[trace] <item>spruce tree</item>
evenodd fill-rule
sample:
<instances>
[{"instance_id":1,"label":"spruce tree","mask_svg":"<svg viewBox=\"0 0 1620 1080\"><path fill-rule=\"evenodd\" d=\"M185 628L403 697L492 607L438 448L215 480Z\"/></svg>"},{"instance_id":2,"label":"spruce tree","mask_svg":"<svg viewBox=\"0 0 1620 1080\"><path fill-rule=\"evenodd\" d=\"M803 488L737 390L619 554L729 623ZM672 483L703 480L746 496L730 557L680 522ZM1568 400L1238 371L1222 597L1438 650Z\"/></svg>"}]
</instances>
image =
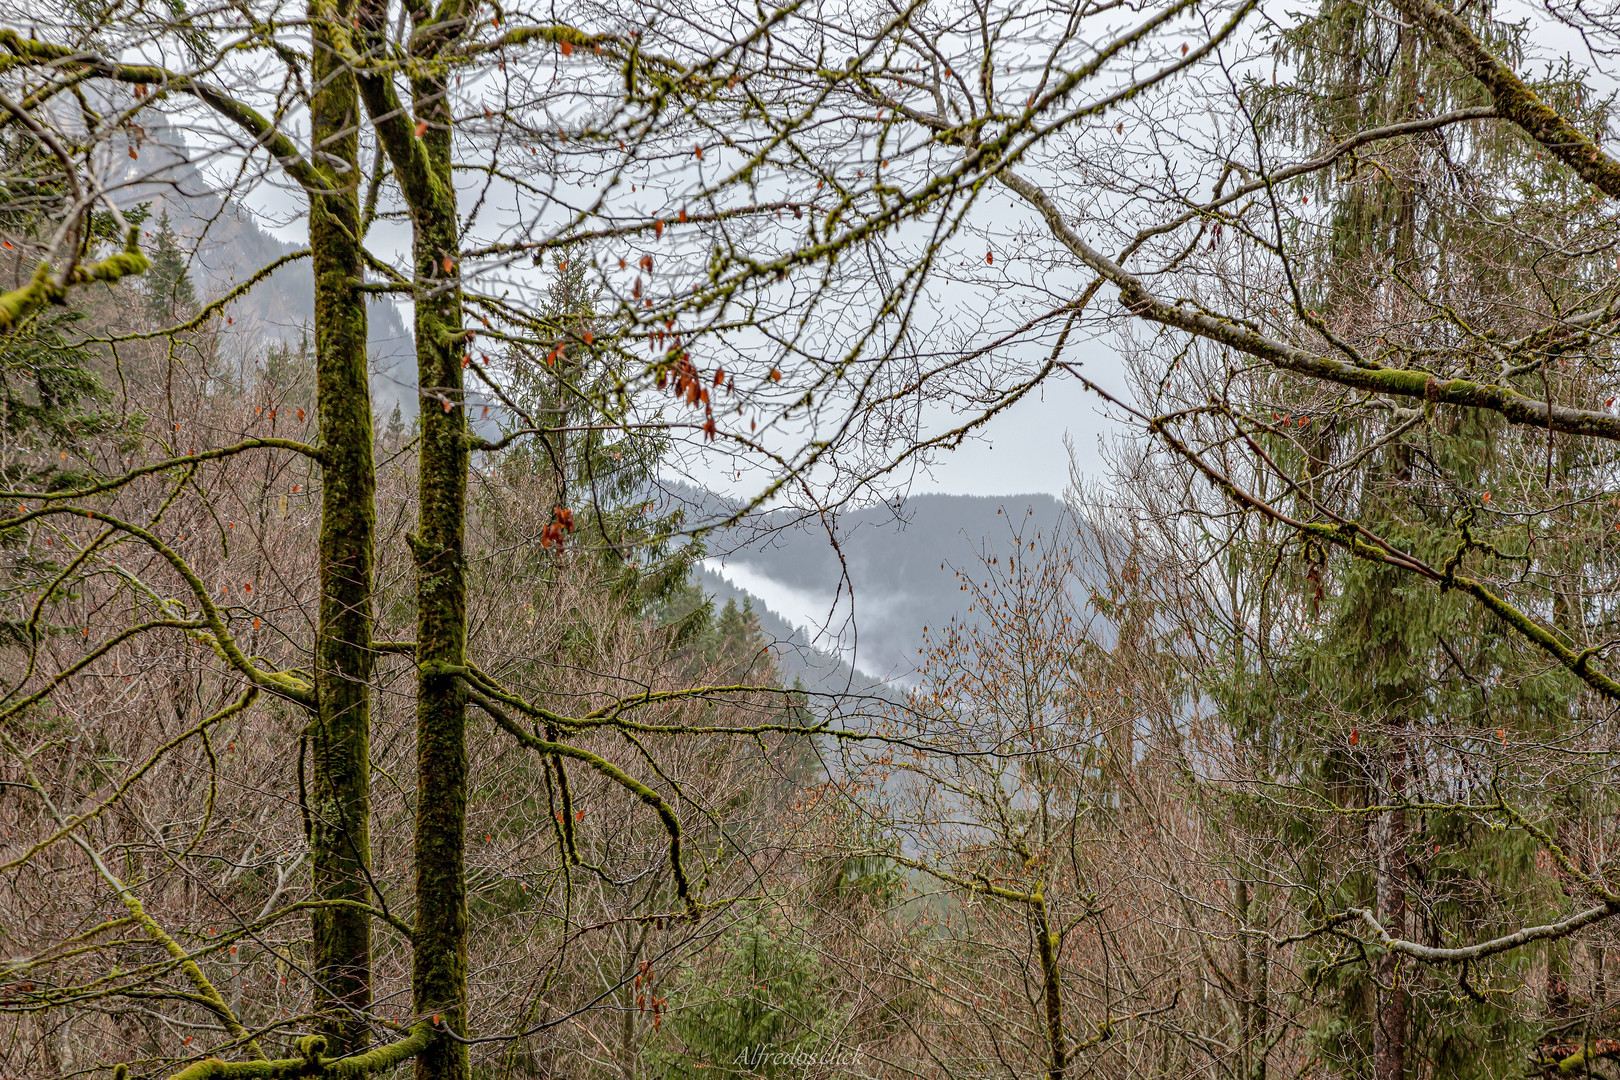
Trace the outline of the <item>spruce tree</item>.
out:
<instances>
[{"instance_id":1,"label":"spruce tree","mask_svg":"<svg viewBox=\"0 0 1620 1080\"><path fill-rule=\"evenodd\" d=\"M1306 543L1296 550L1298 602L1317 611L1317 628L1263 674L1250 669L1233 704L1260 723L1283 725L1263 741L1283 749L1269 775L1308 774L1325 798L1351 812L1350 820L1272 823L1292 833L1321 907L1367 906L1393 934L1423 940L1445 940L1465 926L1488 928L1513 922L1484 898L1524 896L1534 876L1524 844L1482 830L1465 814L1405 807L1446 801L1469 767L1446 742L1456 730L1510 728L1552 735L1578 711L1579 684L1572 676L1534 676L1524 668L1519 638L1454 593L1439 597L1397 568L1357 561L1328 566L1326 553ZM1473 312L1526 284L1535 271L1473 212L1493 184L1515 184L1522 148L1511 135L1459 144L1431 130L1388 142L1375 165L1351 159L1337 175L1318 174L1286 193L1325 208L1288 238L1291 249L1308 252L1291 270L1304 306L1357 333L1434 321L1437 347L1448 329L1427 298L1442 298L1465 324ZM1319 154L1341 134L1484 103L1482 89L1396 14L1357 4L1332 4L1281 36L1278 52L1298 73L1290 83L1252 89L1259 131ZM1342 1021L1318 1028L1321 1050L1343 1073L1391 1080L1431 1072L1458 1077L1496 1075L1523 1060L1534 1033L1497 999L1438 989L1388 951L1361 966L1330 949L1320 956L1320 988L1332 990ZM1387 438L1366 460L1357 482L1336 488L1331 509L1407 550L1442 565L1450 554L1459 493L1502 491L1527 471L1525 448L1491 414L1462 411L1429 416L1403 437ZM1325 474L1388 430L1364 415L1356 420L1319 422L1308 436L1268 443L1307 477ZM1471 16L1479 31L1504 56L1517 54L1512 31L1485 12ZM1279 383L1255 411L1304 405ZM1347 724L1354 736L1325 747L1319 733ZM1547 446L1546 479L1569 464ZM1512 970L1527 976L1532 956L1509 960Z\"/></svg>"},{"instance_id":2,"label":"spruce tree","mask_svg":"<svg viewBox=\"0 0 1620 1080\"><path fill-rule=\"evenodd\" d=\"M196 292L189 273L188 259L173 228L166 209L158 220L158 230L152 240L149 258L151 265L144 278L147 293L148 313L154 323L172 322L190 315L197 306Z\"/></svg>"}]
</instances>

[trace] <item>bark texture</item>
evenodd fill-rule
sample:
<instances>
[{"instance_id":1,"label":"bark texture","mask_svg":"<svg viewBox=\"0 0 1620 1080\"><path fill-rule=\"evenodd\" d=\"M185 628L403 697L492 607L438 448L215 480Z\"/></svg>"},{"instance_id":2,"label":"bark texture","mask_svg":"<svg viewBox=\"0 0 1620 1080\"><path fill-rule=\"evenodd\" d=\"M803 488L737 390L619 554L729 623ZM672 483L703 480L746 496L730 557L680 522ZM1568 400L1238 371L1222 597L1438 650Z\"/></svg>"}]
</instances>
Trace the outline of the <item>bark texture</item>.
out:
<instances>
[{"instance_id":1,"label":"bark texture","mask_svg":"<svg viewBox=\"0 0 1620 1080\"><path fill-rule=\"evenodd\" d=\"M1401 981L1400 954L1389 949L1379 958L1376 969L1378 1002L1374 1032L1373 1064L1374 1080L1402 1080L1405 1072L1405 1059L1408 995ZM1378 868L1376 903L1379 920L1396 936L1405 936L1406 912L1406 841L1407 825L1404 811L1396 809L1379 816L1375 825ZM1406 785L1404 741L1396 750L1390 768L1391 802L1397 802L1404 797Z\"/></svg>"},{"instance_id":2,"label":"bark texture","mask_svg":"<svg viewBox=\"0 0 1620 1080\"><path fill-rule=\"evenodd\" d=\"M452 118L448 108L448 70L440 55L462 24L465 11L453 1L438 9L407 5L414 23L410 48L420 62L410 85L414 116L404 108L387 74L362 73L360 90L394 170L412 220L415 285L415 331L421 399L419 470L420 527L410 540L416 570L417 658L417 807L414 827L417 913L413 949L413 1006L417 1016L438 1016L454 1034L467 1034L467 932L465 844L467 810L466 689L459 675L466 662L466 595L464 544L470 448L463 397L462 361L471 340L462 330L458 214L452 179ZM438 1040L415 1060L418 1080L466 1080L471 1075L466 1045L452 1038ZM375 0L367 0L359 17L370 55L382 55L386 8Z\"/></svg>"},{"instance_id":3,"label":"bark texture","mask_svg":"<svg viewBox=\"0 0 1620 1080\"><path fill-rule=\"evenodd\" d=\"M322 152L314 164L326 187L310 192L310 240L315 280L315 334L318 427L324 455L319 562L320 600L315 669L317 713L310 727L312 757L311 836L313 891L316 898L370 902L369 685L373 670L372 597L375 479L364 294L357 289L362 279L358 124L361 119L356 77L333 49L332 23L352 18L352 4L317 2L309 6L313 40L312 138ZM358 909L319 908L313 916L313 966L324 995L320 1028L335 1053L350 1054L367 1044L366 1011L371 1002L370 916Z\"/></svg>"}]
</instances>

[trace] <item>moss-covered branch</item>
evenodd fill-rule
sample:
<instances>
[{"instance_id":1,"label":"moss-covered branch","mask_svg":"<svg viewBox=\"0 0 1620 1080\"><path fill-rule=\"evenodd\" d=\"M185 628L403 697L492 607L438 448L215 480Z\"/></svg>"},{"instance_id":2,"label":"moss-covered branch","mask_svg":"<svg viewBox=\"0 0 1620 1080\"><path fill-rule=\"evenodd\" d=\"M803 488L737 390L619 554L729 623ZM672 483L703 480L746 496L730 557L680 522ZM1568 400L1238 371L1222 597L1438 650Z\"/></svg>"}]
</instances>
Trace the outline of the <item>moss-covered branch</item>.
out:
<instances>
[{"instance_id":1,"label":"moss-covered branch","mask_svg":"<svg viewBox=\"0 0 1620 1080\"><path fill-rule=\"evenodd\" d=\"M289 263L310 257L311 251L305 248L282 256L272 261L219 297L205 305L191 318L179 324L158 329L125 334L82 339L84 343L111 343L151 339L189 332L198 329L230 303L245 295L278 269Z\"/></svg>"},{"instance_id":2,"label":"moss-covered branch","mask_svg":"<svg viewBox=\"0 0 1620 1080\"><path fill-rule=\"evenodd\" d=\"M82 71L125 84L158 86L161 90L185 93L207 104L213 111L247 133L277 159L289 176L310 194L324 194L328 184L274 121L218 88L155 65L117 63L86 51L22 37L12 29L0 29L0 72L19 67L48 67L68 71Z\"/></svg>"},{"instance_id":3,"label":"moss-covered branch","mask_svg":"<svg viewBox=\"0 0 1620 1080\"><path fill-rule=\"evenodd\" d=\"M257 687L250 686L240 697L158 747L144 762L121 781L113 792L91 809L70 818L49 836L33 844L19 856L0 865L0 873L16 868L26 862L40 851L53 845L74 831L98 817L119 800L127 790L153 768L170 752L192 738L225 720L240 714L250 708L261 692Z\"/></svg>"},{"instance_id":4,"label":"moss-covered branch","mask_svg":"<svg viewBox=\"0 0 1620 1080\"><path fill-rule=\"evenodd\" d=\"M469 662L457 672L472 688L531 718L577 733L606 726L645 734L684 735L728 735L757 736L769 734L824 735L847 739L866 739L862 734L836 730L825 721L807 725L771 724L740 726L717 725L645 724L624 719L624 713L646 706L745 693L760 693L780 696L790 703L798 691L788 688L741 683L693 686L661 691L650 690L620 698L580 716L565 715L532 704L509 690L475 664ZM410 643L392 642L388 651L410 652Z\"/></svg>"},{"instance_id":5,"label":"moss-covered branch","mask_svg":"<svg viewBox=\"0 0 1620 1080\"><path fill-rule=\"evenodd\" d=\"M171 628L192 632L206 629L208 624L199 620L165 618L150 620L125 628L92 649L50 678L45 685L25 696L13 701L0 712L0 721L7 720L48 697L65 682L122 643L148 631L161 628Z\"/></svg>"},{"instance_id":6,"label":"moss-covered branch","mask_svg":"<svg viewBox=\"0 0 1620 1080\"><path fill-rule=\"evenodd\" d=\"M1235 503L1323 543L1338 547L1357 557L1413 573L1447 589L1455 589L1473 597L1517 633L1547 653L1594 690L1610 700L1620 702L1620 681L1593 666L1601 650L1574 648L1481 581L1458 573L1455 562L1441 570L1397 549L1352 521L1323 522L1298 520L1234 483L1223 471L1216 469L1171 432L1163 418L1146 418L1147 427ZM1087 387L1117 405L1124 404L1087 380Z\"/></svg>"},{"instance_id":7,"label":"moss-covered branch","mask_svg":"<svg viewBox=\"0 0 1620 1080\"><path fill-rule=\"evenodd\" d=\"M1540 1048L1537 1064L1531 1075L1553 1072L1563 1075L1588 1074L1590 1065L1598 1060L1620 1058L1620 1040L1606 1038L1590 1039L1586 1044L1558 1043Z\"/></svg>"},{"instance_id":8,"label":"moss-covered branch","mask_svg":"<svg viewBox=\"0 0 1620 1080\"><path fill-rule=\"evenodd\" d=\"M414 1024L404 1038L374 1047L364 1052L333 1060L324 1059L328 1041L320 1035L307 1036L299 1041L300 1057L284 1059L227 1063L215 1057L197 1062L174 1074L170 1080L289 1080L318 1077L334 1080L349 1080L388 1070L418 1055L432 1045L438 1033L428 1020ZM121 1076L115 1074L115 1080L127 1080L127 1071Z\"/></svg>"},{"instance_id":9,"label":"moss-covered branch","mask_svg":"<svg viewBox=\"0 0 1620 1080\"><path fill-rule=\"evenodd\" d=\"M1395 7L1414 20L1463 65L1490 93L1496 110L1574 170L1584 180L1610 196L1620 198L1620 163L1602 151L1598 145L1564 116L1548 105L1506 64L1489 50L1458 16L1432 0L1393 0Z\"/></svg>"},{"instance_id":10,"label":"moss-covered branch","mask_svg":"<svg viewBox=\"0 0 1620 1080\"><path fill-rule=\"evenodd\" d=\"M1512 423L1552 429L1564 433L1620 441L1620 418L1605 411L1574 408L1527 396L1509 386L1458 378L1442 380L1427 371L1362 364L1311 352L1266 335L1244 323L1157 298L1142 279L1091 246L1066 222L1060 209L1040 187L1006 169L997 177L1041 213L1053 235L1087 266L1117 288L1123 305L1135 316L1209 340L1270 363L1277 368L1362 391L1443 404L1490 410Z\"/></svg>"},{"instance_id":11,"label":"moss-covered branch","mask_svg":"<svg viewBox=\"0 0 1620 1080\"><path fill-rule=\"evenodd\" d=\"M71 288L99 282L114 284L126 276L142 274L150 267L149 259L139 250L136 239L137 230L131 227L124 250L97 261L77 264L64 276L53 276L48 264L42 263L27 284L0 295L0 334L13 333L31 315L47 305L65 305Z\"/></svg>"},{"instance_id":12,"label":"moss-covered branch","mask_svg":"<svg viewBox=\"0 0 1620 1080\"><path fill-rule=\"evenodd\" d=\"M308 683L288 673L264 670L242 653L222 614L214 603L206 586L182 556L147 529L103 512L79 507L48 506L0 520L0 530L11 529L45 517L64 514L98 521L143 542L173 568L185 581L201 609L201 622L207 633L201 636L220 658L258 687L308 706L314 707L314 696ZM179 623L163 622L152 625L179 625Z\"/></svg>"},{"instance_id":13,"label":"moss-covered branch","mask_svg":"<svg viewBox=\"0 0 1620 1080\"><path fill-rule=\"evenodd\" d=\"M132 469L118 475L85 487L52 491L0 490L0 499L45 502L75 500L113 491L143 477L179 467L223 459L253 449L280 449L298 453L319 463L324 463L324 456L318 448L296 440L277 438L251 438L228 446L170 458Z\"/></svg>"},{"instance_id":14,"label":"moss-covered branch","mask_svg":"<svg viewBox=\"0 0 1620 1080\"><path fill-rule=\"evenodd\" d=\"M126 909L132 922L141 927L146 936L164 950L192 984L196 992L198 1002L215 1014L230 1035L257 1057L264 1057L255 1040L238 1021L232 1010L190 953L173 938L145 909L139 897L107 864L95 847L75 831L68 829L67 836L85 855L100 878L112 889ZM60 827L66 828L69 820L35 772L30 760L0 727L0 747L21 764L27 787L31 789Z\"/></svg>"},{"instance_id":15,"label":"moss-covered branch","mask_svg":"<svg viewBox=\"0 0 1620 1080\"><path fill-rule=\"evenodd\" d=\"M918 871L956 888L1017 904L1028 909L1042 973L1040 1006L1047 1049L1047 1080L1064 1080L1070 1053L1069 1042L1064 1029L1062 984L1059 961L1063 935L1051 928L1044 888L1038 885L1033 891L1022 891L994 884L985 874L962 875L943 870L923 861L888 851L873 850L859 853L864 856L882 858Z\"/></svg>"},{"instance_id":16,"label":"moss-covered branch","mask_svg":"<svg viewBox=\"0 0 1620 1080\"><path fill-rule=\"evenodd\" d=\"M888 859L896 864L916 870L954 887L973 893L986 895L1033 908L1044 904L1044 896L1041 891L1027 892L996 885L983 875L965 876L946 871L925 862L893 852L875 849L853 853L858 856Z\"/></svg>"}]
</instances>

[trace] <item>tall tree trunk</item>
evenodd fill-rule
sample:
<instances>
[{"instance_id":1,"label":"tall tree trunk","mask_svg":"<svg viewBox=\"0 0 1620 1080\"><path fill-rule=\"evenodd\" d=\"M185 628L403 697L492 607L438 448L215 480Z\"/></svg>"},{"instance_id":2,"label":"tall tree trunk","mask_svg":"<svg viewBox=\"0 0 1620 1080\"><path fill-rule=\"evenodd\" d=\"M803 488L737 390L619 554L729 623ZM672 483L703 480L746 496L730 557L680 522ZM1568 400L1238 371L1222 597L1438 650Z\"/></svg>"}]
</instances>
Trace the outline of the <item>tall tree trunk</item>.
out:
<instances>
[{"instance_id":1,"label":"tall tree trunk","mask_svg":"<svg viewBox=\"0 0 1620 1080\"><path fill-rule=\"evenodd\" d=\"M1267 1072L1267 1046L1269 1022L1268 1000L1269 960L1265 936L1249 934L1258 921L1262 929L1268 929L1269 905L1266 901L1269 895L1263 887L1252 885L1247 879L1236 877L1233 884L1234 905L1239 922L1246 932L1237 940L1238 959L1237 980L1242 996L1238 1003L1241 1026L1241 1052L1243 1063L1243 1075L1251 1080L1265 1080ZM1255 908L1259 908L1259 920L1255 918Z\"/></svg>"},{"instance_id":2,"label":"tall tree trunk","mask_svg":"<svg viewBox=\"0 0 1620 1080\"><path fill-rule=\"evenodd\" d=\"M1400 1080L1404 1077L1408 995L1399 982L1399 956L1388 951L1378 960L1377 973L1379 1002L1374 1033L1374 1080ZM1397 809L1380 816L1376 826L1377 879L1376 904L1378 916L1393 935L1404 936L1406 923L1407 825L1404 811ZM1396 185L1398 205L1392 249L1392 265L1397 272L1411 273L1417 248L1416 193L1413 176L1417 164L1415 160L1401 171ZM1395 703L1391 733L1393 744L1389 761L1389 803L1398 804L1405 798L1408 774L1407 724L1404 701ZM1398 45L1401 87L1398 108L1402 120L1418 114L1418 67L1414 34L1403 28ZM1411 476L1410 461L1401 456L1399 473L1403 481Z\"/></svg>"},{"instance_id":3,"label":"tall tree trunk","mask_svg":"<svg viewBox=\"0 0 1620 1080\"><path fill-rule=\"evenodd\" d=\"M1064 1080L1067 1062L1067 1040L1064 1032L1061 981L1059 966L1060 936L1050 928L1048 914L1044 900L1038 897L1033 909L1038 949L1043 975L1043 1000L1049 1057L1048 1064L1048 1080Z\"/></svg>"},{"instance_id":4,"label":"tall tree trunk","mask_svg":"<svg viewBox=\"0 0 1620 1080\"><path fill-rule=\"evenodd\" d=\"M464 548L469 447L462 379L462 358L468 346L462 332L462 295L459 283L459 232L451 169L451 122L445 78L429 75L412 82L418 120L429 124L421 142L428 154L430 198L413 200L415 270L418 287L415 324L419 378L428 395L423 398L419 479L420 526L415 541L418 636L418 809L415 834L417 865L417 945L412 977L418 1011L442 1012L453 1031L466 1035L467 918L465 884L465 845L468 767L466 747L466 687L449 669L461 669L466 663L466 596ZM419 1080L467 1080L470 1072L466 1045L442 1039L416 1062Z\"/></svg>"},{"instance_id":5,"label":"tall tree trunk","mask_svg":"<svg viewBox=\"0 0 1620 1080\"><path fill-rule=\"evenodd\" d=\"M1374 1033L1374 1080L1402 1080L1404 1073L1408 994L1400 982L1398 955L1388 950L1377 963L1378 1002ZM1376 904L1378 917L1391 934L1404 937L1406 920L1407 826L1404 811L1396 809L1379 816L1376 825L1377 879ZM1402 723L1391 732L1397 740L1390 759L1389 801L1396 804L1405 797L1407 774L1405 727Z\"/></svg>"},{"instance_id":6,"label":"tall tree trunk","mask_svg":"<svg viewBox=\"0 0 1620 1080\"><path fill-rule=\"evenodd\" d=\"M418 1016L436 1016L456 1034L467 1034L467 931L465 848L468 771L465 686L459 675L466 662L466 593L464 551L469 450L461 366L469 341L462 329L458 216L451 169L452 129L446 66L438 54L461 29L466 12L453 0L438 8L408 3L414 23L409 46L421 63L411 85L415 117L404 110L388 74L362 72L360 89L396 176L413 222L416 350L420 388L419 527L410 542L416 569L417 641L417 806L415 826L416 924L413 945L413 1007ZM465 1043L441 1038L415 1060L418 1080L468 1080L471 1071ZM387 8L381 0L365 0L360 19L370 55L383 56Z\"/></svg>"},{"instance_id":7,"label":"tall tree trunk","mask_svg":"<svg viewBox=\"0 0 1620 1080\"><path fill-rule=\"evenodd\" d=\"M332 25L352 19L352 0L314 1L309 5L313 42L311 125L316 167L329 188L310 197L310 240L315 280L315 332L318 428L324 459L319 554L320 609L315 652L316 715L310 730L312 753L312 888L316 899L369 901L369 685L373 669L371 590L375 522L373 436L367 357L367 321L361 279L358 126L360 115L355 76L332 49ZM350 1053L367 1043L366 1011L371 1002L370 917L359 909L329 908L313 914L312 943L320 1026L335 1053Z\"/></svg>"},{"instance_id":8,"label":"tall tree trunk","mask_svg":"<svg viewBox=\"0 0 1620 1080\"><path fill-rule=\"evenodd\" d=\"M451 404L447 412L433 397L424 397L421 426L419 485L420 525L412 545L416 566L418 693L417 708L418 805L415 829L417 923L412 985L418 1013L441 1013L454 1032L466 1033L467 915L465 885L465 844L468 768L466 745L466 689L456 673L466 661L466 590L463 553L469 449L462 396L461 295L454 268L457 239L453 214L450 220L419 222L415 244L417 281L425 287L416 304L417 353L421 385ZM441 1039L416 1061L419 1080L468 1080L469 1066L465 1044ZM449 189L447 130L443 186Z\"/></svg>"}]
</instances>

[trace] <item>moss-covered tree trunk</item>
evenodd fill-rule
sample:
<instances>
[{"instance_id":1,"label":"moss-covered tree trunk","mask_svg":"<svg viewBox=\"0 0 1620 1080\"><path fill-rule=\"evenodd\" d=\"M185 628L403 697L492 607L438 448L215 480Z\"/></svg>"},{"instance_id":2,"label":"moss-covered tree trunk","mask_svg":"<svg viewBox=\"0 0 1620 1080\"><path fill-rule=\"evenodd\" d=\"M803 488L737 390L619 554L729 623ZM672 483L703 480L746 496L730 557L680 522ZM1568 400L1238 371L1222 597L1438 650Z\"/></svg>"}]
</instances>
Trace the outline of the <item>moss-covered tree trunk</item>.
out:
<instances>
[{"instance_id":1,"label":"moss-covered tree trunk","mask_svg":"<svg viewBox=\"0 0 1620 1080\"><path fill-rule=\"evenodd\" d=\"M419 477L420 524L415 539L418 680L417 721L418 804L415 829L417 919L413 987L418 1013L441 1013L454 1031L466 1034L467 917L465 883L465 844L468 768L465 738L467 691L453 671L465 665L466 619L464 544L469 446L462 387L461 294L457 278L458 241L453 199L437 199L439 213L418 214L414 240L418 295L415 324L419 376L423 389ZM418 88L415 99L432 102L422 113L430 118L429 149L441 194L450 193L449 122L442 88ZM465 1044L442 1039L416 1061L420 1080L466 1080L470 1072Z\"/></svg>"},{"instance_id":2,"label":"moss-covered tree trunk","mask_svg":"<svg viewBox=\"0 0 1620 1080\"><path fill-rule=\"evenodd\" d=\"M462 391L462 361L469 344L462 328L458 216L452 177L452 123L448 93L448 68L440 54L462 27L467 12L454 0L438 9L407 3L414 23L409 46L419 62L411 86L414 117L404 109L387 74L364 73L360 88L407 204L413 227L416 349L421 396L419 475L420 526L410 541L416 569L417 641L417 806L415 828L416 922L413 946L413 1008L419 1016L436 1016L456 1034L467 1034L467 931L465 847L468 770L466 746L466 690L457 673L465 663L467 609L464 558L469 441ZM470 1074L466 1045L454 1039L439 1039L415 1061L419 1080L466 1080ZM370 55L384 56L387 8L380 0L364 0L360 21Z\"/></svg>"},{"instance_id":3,"label":"moss-covered tree trunk","mask_svg":"<svg viewBox=\"0 0 1620 1080\"><path fill-rule=\"evenodd\" d=\"M316 168L328 187L310 195L310 241L315 279L315 339L319 441L324 454L319 559L320 608L315 651L317 713L310 727L312 753L311 828L312 888L317 899L369 901L369 684L373 669L371 590L375 515L373 437L367 358L367 321L361 279L358 131L360 107L355 76L331 48L331 28L352 18L352 0L314 0L308 7L314 41L311 118ZM347 1054L365 1045L371 992L369 916L358 908L320 908L313 916L312 951L321 1027L334 1051Z\"/></svg>"},{"instance_id":4,"label":"moss-covered tree trunk","mask_svg":"<svg viewBox=\"0 0 1620 1080\"><path fill-rule=\"evenodd\" d=\"M1061 979L1059 967L1060 935L1051 929L1043 893L1037 893L1032 912L1043 981L1042 1003L1048 1052L1047 1071L1049 1080L1064 1080L1068 1055L1067 1039L1064 1030Z\"/></svg>"}]
</instances>

